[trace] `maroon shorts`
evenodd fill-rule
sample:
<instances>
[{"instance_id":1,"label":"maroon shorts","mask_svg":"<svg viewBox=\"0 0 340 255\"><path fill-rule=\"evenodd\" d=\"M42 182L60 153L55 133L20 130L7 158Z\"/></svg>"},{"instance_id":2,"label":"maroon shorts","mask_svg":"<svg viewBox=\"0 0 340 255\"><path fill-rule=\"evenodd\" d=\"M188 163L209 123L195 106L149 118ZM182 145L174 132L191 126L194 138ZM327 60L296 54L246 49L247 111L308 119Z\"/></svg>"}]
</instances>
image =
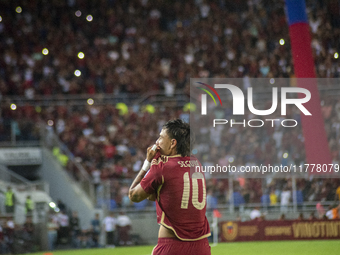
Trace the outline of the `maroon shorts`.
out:
<instances>
[{"instance_id":1,"label":"maroon shorts","mask_svg":"<svg viewBox=\"0 0 340 255\"><path fill-rule=\"evenodd\" d=\"M158 243L154 248L152 254L153 255L211 255L211 249L208 242L207 238L202 239L197 241L181 241L177 239L173 238L158 238Z\"/></svg>"}]
</instances>

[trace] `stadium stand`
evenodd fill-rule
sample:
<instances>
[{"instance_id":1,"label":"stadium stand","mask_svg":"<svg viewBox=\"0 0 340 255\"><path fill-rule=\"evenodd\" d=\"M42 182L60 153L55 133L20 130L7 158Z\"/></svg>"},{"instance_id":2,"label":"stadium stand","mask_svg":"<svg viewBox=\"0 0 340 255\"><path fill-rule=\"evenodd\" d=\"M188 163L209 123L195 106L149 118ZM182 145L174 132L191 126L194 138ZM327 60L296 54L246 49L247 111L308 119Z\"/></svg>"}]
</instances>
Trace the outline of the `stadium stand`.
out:
<instances>
[{"instance_id":1,"label":"stadium stand","mask_svg":"<svg viewBox=\"0 0 340 255\"><path fill-rule=\"evenodd\" d=\"M1 41L3 55L0 71L4 74L1 79L1 94L5 101L13 95L31 99L37 96L102 93L123 95L140 94L148 90L162 90L165 94L188 88L189 77L293 77L288 34L282 0L268 8L264 3L239 1L237 6L225 2L197 1L176 2L173 9L166 4L149 1L114 2L52 1L39 5L37 9L34 4L22 3L22 14L13 11L17 6L10 1L2 1L2 9L7 11L2 15L1 32L6 35ZM163 120L181 113L167 108L153 114L134 112L121 117L114 106L71 107L55 105L44 109L25 105L13 112L4 102L2 106L1 141L11 138L11 128L15 130L17 140L38 140L38 130L34 122L52 120L56 131L62 141L82 163L90 174L98 167L102 173L102 179L131 177L133 173L131 162L142 159L145 145L132 142L143 138L146 144L152 143L157 136L148 134L144 130L156 135ZM230 141L226 151L237 156L240 164L248 163L279 162L279 149L284 148L293 154L296 164L304 160L304 150L299 131L292 135L281 130L262 130L262 134L244 134L238 130L239 144ZM318 77L339 77L339 64L332 55L339 46L337 39L339 31L336 17L329 18L327 14L331 7L320 2L307 2L313 40L312 44ZM326 100L323 110L326 120L333 120L337 117L332 109L340 107L338 102ZM244 152L242 147L242 140L255 140ZM335 136L330 142L335 155L338 147ZM337 124L326 125L338 133ZM81 77L74 76L74 69L81 70ZM86 58L80 60L77 55L81 50ZM47 47L50 53L46 56L40 51ZM262 136L269 140L258 146ZM94 20L89 22L84 18L91 14ZM285 44L280 46L279 39L284 39ZM227 134L220 139L230 139ZM293 118L298 118L297 114L292 112ZM220 160L227 156L220 154ZM157 121L158 125L148 125ZM230 152L230 147L238 152ZM38 30L38 39L34 34Z\"/></svg>"},{"instance_id":2,"label":"stadium stand","mask_svg":"<svg viewBox=\"0 0 340 255\"><path fill-rule=\"evenodd\" d=\"M53 0L49 1L19 1L22 11L17 10L17 1L3 0L0 4L0 94L1 98L0 141L4 144L31 142L41 142L46 127L57 135L61 143L50 148L61 163L77 181L86 175L78 169L82 168L93 179L98 207L109 209L131 208L139 210L155 206L150 202L134 205L127 198L127 188L145 158L145 149L157 139L160 128L166 120L177 117L188 117L189 112L183 109L185 100L189 100L190 78L290 78L294 77L288 29L282 0L268 4L268 0L202 1L158 1L154 0L114 1ZM249 164L299 164L306 162L301 129L285 130L279 127L251 131L247 129L231 129L227 132L212 132L203 124L197 142L198 146L204 145L204 140L213 136L215 143L209 154L201 155L203 165L213 161L239 166ZM339 8L330 1L308 0L307 5L312 37L312 46L317 76L321 78L339 78L340 27ZM231 184L227 179L211 178L207 180L207 188L212 200L210 209L229 206L237 200L236 210L259 204L267 210L269 198L260 198L273 190L279 201L284 186L292 191L291 179L280 176L265 180L254 177L245 179L239 178ZM325 85L321 90L323 116L334 163L339 163L340 115L340 88ZM340 185L339 179L308 178L304 176L296 179L298 203L315 210L316 202L329 202L334 200L336 188ZM288 116L299 121L298 112L290 108ZM230 184L237 194L230 195ZM281 157L288 152L288 158ZM279 209L279 203L273 208Z\"/></svg>"}]
</instances>

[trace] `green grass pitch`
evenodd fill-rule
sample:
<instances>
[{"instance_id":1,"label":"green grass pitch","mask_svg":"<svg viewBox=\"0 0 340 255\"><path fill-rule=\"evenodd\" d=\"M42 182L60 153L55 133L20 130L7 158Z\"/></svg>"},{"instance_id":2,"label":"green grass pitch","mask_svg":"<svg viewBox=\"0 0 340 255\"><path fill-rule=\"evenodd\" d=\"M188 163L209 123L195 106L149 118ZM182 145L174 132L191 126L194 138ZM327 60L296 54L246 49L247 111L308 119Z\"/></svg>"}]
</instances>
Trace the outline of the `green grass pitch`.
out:
<instances>
[{"instance_id":1,"label":"green grass pitch","mask_svg":"<svg viewBox=\"0 0 340 255\"><path fill-rule=\"evenodd\" d=\"M281 241L259 242L248 242L226 243L221 243L211 249L213 255L265 255L269 254L278 255L318 255L322 254L333 255L340 255L340 240L322 240L320 241ZM52 255L150 255L154 246L137 246L135 247L122 247L102 249L93 249L62 251L53 251ZM48 252L33 253L32 255L43 255Z\"/></svg>"}]
</instances>

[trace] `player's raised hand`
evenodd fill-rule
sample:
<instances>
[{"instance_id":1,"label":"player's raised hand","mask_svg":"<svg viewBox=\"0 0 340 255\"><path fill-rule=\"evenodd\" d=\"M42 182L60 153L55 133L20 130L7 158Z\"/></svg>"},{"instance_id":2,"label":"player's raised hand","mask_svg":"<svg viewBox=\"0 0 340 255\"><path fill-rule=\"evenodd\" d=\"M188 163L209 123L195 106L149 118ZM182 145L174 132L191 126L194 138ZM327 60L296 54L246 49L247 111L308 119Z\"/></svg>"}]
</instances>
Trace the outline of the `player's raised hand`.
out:
<instances>
[{"instance_id":1,"label":"player's raised hand","mask_svg":"<svg viewBox=\"0 0 340 255\"><path fill-rule=\"evenodd\" d=\"M147 152L146 159L150 162L151 162L153 158L154 158L156 154L159 149L159 148L155 143L154 145L147 148Z\"/></svg>"}]
</instances>

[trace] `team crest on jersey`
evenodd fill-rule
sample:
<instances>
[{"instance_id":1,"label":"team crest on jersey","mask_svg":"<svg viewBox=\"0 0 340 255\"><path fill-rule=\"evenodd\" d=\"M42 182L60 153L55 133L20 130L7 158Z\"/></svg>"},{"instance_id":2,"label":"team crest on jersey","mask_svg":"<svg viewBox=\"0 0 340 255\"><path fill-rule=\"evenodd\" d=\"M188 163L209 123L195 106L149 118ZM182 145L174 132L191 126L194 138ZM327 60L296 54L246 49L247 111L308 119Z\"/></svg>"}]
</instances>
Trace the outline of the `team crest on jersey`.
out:
<instances>
[{"instance_id":1,"label":"team crest on jersey","mask_svg":"<svg viewBox=\"0 0 340 255\"><path fill-rule=\"evenodd\" d=\"M228 222L224 224L223 224L222 228L223 232L223 235L227 241L232 241L236 239L238 230L238 226L237 223L232 222Z\"/></svg>"}]
</instances>

